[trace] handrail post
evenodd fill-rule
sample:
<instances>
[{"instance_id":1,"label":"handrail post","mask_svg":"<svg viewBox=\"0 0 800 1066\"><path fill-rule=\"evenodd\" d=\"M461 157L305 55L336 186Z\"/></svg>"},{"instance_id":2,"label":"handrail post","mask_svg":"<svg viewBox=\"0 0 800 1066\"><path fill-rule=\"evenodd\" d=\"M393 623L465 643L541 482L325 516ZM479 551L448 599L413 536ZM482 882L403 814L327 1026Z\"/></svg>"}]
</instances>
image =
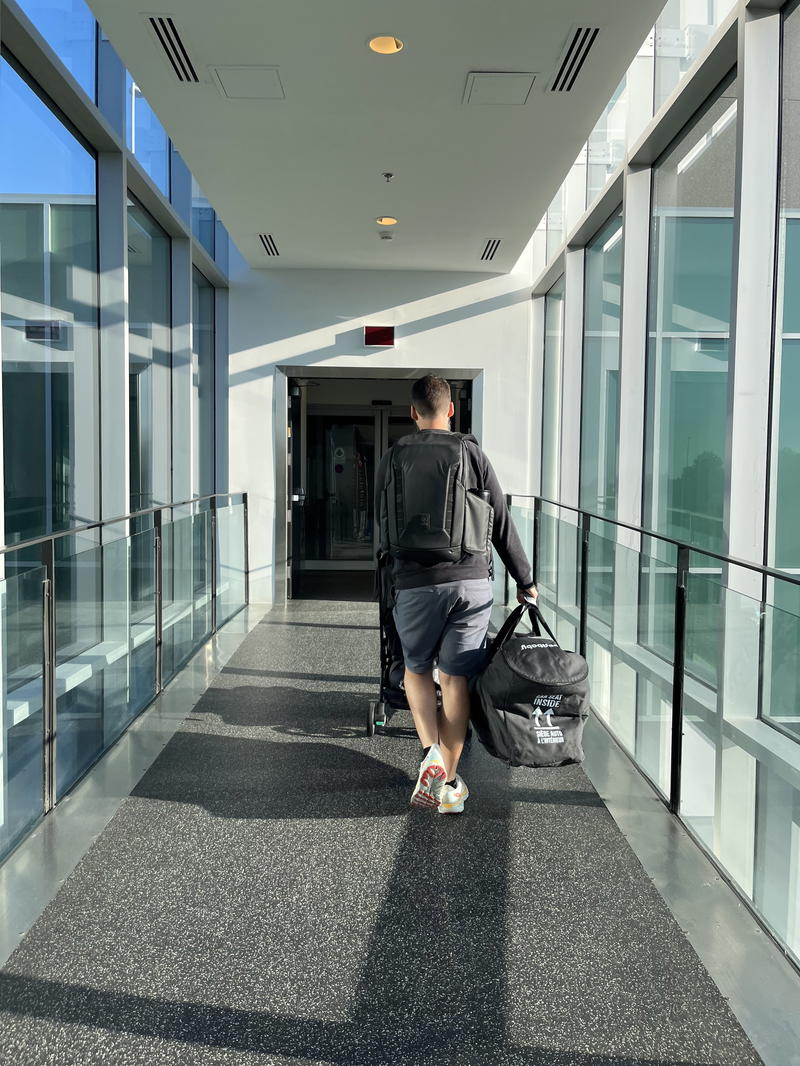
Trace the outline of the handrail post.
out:
<instances>
[{"instance_id":1,"label":"handrail post","mask_svg":"<svg viewBox=\"0 0 800 1066\"><path fill-rule=\"evenodd\" d=\"M155 590L155 682L156 692L161 693L163 686L163 554L162 532L163 528L162 519L163 511L160 509L153 512L153 518L155 535L154 540Z\"/></svg>"},{"instance_id":2,"label":"handrail post","mask_svg":"<svg viewBox=\"0 0 800 1066\"><path fill-rule=\"evenodd\" d=\"M580 654L585 658L587 651L588 596L588 572L591 519L587 512L580 512L581 520L581 561L580 584L580 599L579 646Z\"/></svg>"},{"instance_id":3,"label":"handrail post","mask_svg":"<svg viewBox=\"0 0 800 1066\"><path fill-rule=\"evenodd\" d=\"M249 605L250 601L249 566L249 515L248 492L242 493L243 503L244 543L244 573L245 595L245 605Z\"/></svg>"},{"instance_id":4,"label":"handrail post","mask_svg":"<svg viewBox=\"0 0 800 1066\"><path fill-rule=\"evenodd\" d=\"M534 497L534 506L532 560L533 585L538 585L539 573L540 542L541 528L542 502L541 497Z\"/></svg>"},{"instance_id":5,"label":"handrail post","mask_svg":"<svg viewBox=\"0 0 800 1066\"><path fill-rule=\"evenodd\" d=\"M683 711L684 693L687 585L690 550L688 546L681 546L677 552L675 599L673 694L672 703L670 777L669 808L676 816L680 810L683 737Z\"/></svg>"},{"instance_id":6,"label":"handrail post","mask_svg":"<svg viewBox=\"0 0 800 1066\"><path fill-rule=\"evenodd\" d=\"M509 577L508 568L504 565L504 581L503 604L504 606L508 606L510 602L510 598ZM507 508L510 513L513 498L512 494L505 494L505 500Z\"/></svg>"},{"instance_id":7,"label":"handrail post","mask_svg":"<svg viewBox=\"0 0 800 1066\"><path fill-rule=\"evenodd\" d=\"M43 608L42 623L43 669L43 808L46 815L55 805L56 760L56 711L57 705L56 672L55 595L55 545L52 538L42 543L42 563L46 575L43 581Z\"/></svg>"},{"instance_id":8,"label":"handrail post","mask_svg":"<svg viewBox=\"0 0 800 1066\"><path fill-rule=\"evenodd\" d=\"M211 632L216 634L217 628L217 560L218 556L217 539L217 496L212 496L210 500L211 551L210 556L210 563L211 575L210 579L211 589Z\"/></svg>"}]
</instances>

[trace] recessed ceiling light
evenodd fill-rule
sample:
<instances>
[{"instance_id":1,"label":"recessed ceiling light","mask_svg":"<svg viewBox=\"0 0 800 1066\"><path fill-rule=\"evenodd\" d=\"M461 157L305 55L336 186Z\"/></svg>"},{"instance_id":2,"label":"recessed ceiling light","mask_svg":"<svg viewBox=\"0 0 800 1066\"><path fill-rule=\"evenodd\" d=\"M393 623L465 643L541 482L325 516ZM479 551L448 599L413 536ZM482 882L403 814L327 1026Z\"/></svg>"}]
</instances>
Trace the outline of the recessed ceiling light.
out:
<instances>
[{"instance_id":1,"label":"recessed ceiling light","mask_svg":"<svg viewBox=\"0 0 800 1066\"><path fill-rule=\"evenodd\" d=\"M398 219L392 216L380 216L375 220L378 225L385 226L392 226L397 225Z\"/></svg>"},{"instance_id":2,"label":"recessed ceiling light","mask_svg":"<svg viewBox=\"0 0 800 1066\"><path fill-rule=\"evenodd\" d=\"M404 42L393 36L381 35L372 38L369 42L370 49L379 54L386 55L392 55L401 51L404 47Z\"/></svg>"}]
</instances>

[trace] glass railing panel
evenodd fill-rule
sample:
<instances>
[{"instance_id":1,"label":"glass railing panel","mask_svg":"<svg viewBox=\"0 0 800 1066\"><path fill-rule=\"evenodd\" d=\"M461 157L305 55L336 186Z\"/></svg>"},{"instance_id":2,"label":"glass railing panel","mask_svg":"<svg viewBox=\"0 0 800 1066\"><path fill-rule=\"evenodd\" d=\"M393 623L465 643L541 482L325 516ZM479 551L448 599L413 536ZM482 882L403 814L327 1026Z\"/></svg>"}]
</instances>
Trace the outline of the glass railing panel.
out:
<instances>
[{"instance_id":1,"label":"glass railing panel","mask_svg":"<svg viewBox=\"0 0 800 1066\"><path fill-rule=\"evenodd\" d=\"M62 797L104 751L103 679L103 591L102 548L97 543L97 531L87 535L78 534L55 541L55 569L56 715L56 794Z\"/></svg>"},{"instance_id":2,"label":"glass railing panel","mask_svg":"<svg viewBox=\"0 0 800 1066\"><path fill-rule=\"evenodd\" d=\"M593 521L590 529L587 578L587 609L589 616L610 626L613 618L614 570L616 533L614 526L600 521Z\"/></svg>"},{"instance_id":3,"label":"glass railing panel","mask_svg":"<svg viewBox=\"0 0 800 1066\"><path fill-rule=\"evenodd\" d=\"M217 541L218 545L216 582L217 604L217 627L222 625L246 605L245 542L245 511L244 504L231 499L226 505L217 507Z\"/></svg>"},{"instance_id":4,"label":"glass railing panel","mask_svg":"<svg viewBox=\"0 0 800 1066\"><path fill-rule=\"evenodd\" d=\"M580 531L574 520L574 512L563 511L564 518L553 513L559 509L543 504L540 519L540 545L538 561L540 604L553 628L561 646L572 651L578 647L579 592L578 571L580 540Z\"/></svg>"},{"instance_id":5,"label":"glass railing panel","mask_svg":"<svg viewBox=\"0 0 800 1066\"><path fill-rule=\"evenodd\" d=\"M800 963L800 894L798 890L798 872L800 868L800 843L798 839L798 812L800 808L800 790L796 775L789 774L786 768L767 758L756 760L741 747L727 753L731 772L745 772L746 800L754 799L754 806L746 811L748 836L751 824L755 822L755 840L752 899L757 911L781 943L786 946L795 963ZM737 795L731 786L725 792L725 799L732 804L737 803Z\"/></svg>"},{"instance_id":6,"label":"glass railing panel","mask_svg":"<svg viewBox=\"0 0 800 1066\"><path fill-rule=\"evenodd\" d=\"M722 652L725 630L726 604L726 590L722 583L722 570L720 562L693 551L690 555L690 568L687 584L686 647L685 653L687 674L716 690L720 685L722 663Z\"/></svg>"},{"instance_id":7,"label":"glass railing panel","mask_svg":"<svg viewBox=\"0 0 800 1066\"><path fill-rule=\"evenodd\" d=\"M163 581L163 635L162 680L166 683L211 634L211 529L210 512L206 510L198 514L186 516L164 524L162 531Z\"/></svg>"},{"instance_id":8,"label":"glass railing panel","mask_svg":"<svg viewBox=\"0 0 800 1066\"><path fill-rule=\"evenodd\" d=\"M677 549L674 545L645 537L642 544L640 583L639 638L641 644L666 660L672 662L674 651L675 596L677 565Z\"/></svg>"},{"instance_id":9,"label":"glass railing panel","mask_svg":"<svg viewBox=\"0 0 800 1066\"><path fill-rule=\"evenodd\" d=\"M768 593L770 602L764 606L763 655L764 683L761 710L762 719L796 740L800 740L800 588L787 582L770 581Z\"/></svg>"},{"instance_id":10,"label":"glass railing panel","mask_svg":"<svg viewBox=\"0 0 800 1066\"><path fill-rule=\"evenodd\" d=\"M0 679L4 709L2 729L0 733L0 858L9 852L43 814L44 779L43 726L44 689L43 678L43 584L46 574L44 567L36 567L0 581Z\"/></svg>"},{"instance_id":11,"label":"glass railing panel","mask_svg":"<svg viewBox=\"0 0 800 1066\"><path fill-rule=\"evenodd\" d=\"M687 672L685 704L680 816L797 960L800 956L800 898L797 893L797 874L800 869L800 842L797 837L797 813L800 808L800 787L792 759L780 755L763 724L754 718L759 699L764 720L784 709L796 710L800 693L796 615L729 586L742 580L742 569L730 566L725 584L718 580L719 610L712 615L703 601L699 606L701 621L694 629L706 628L707 647L716 646L718 689L698 683ZM688 583L687 627L694 609L691 597L692 574ZM777 645L788 657L773 662L772 651ZM747 573L747 583L757 589L761 579ZM774 591L774 599L793 592L788 588Z\"/></svg>"},{"instance_id":12,"label":"glass railing panel","mask_svg":"<svg viewBox=\"0 0 800 1066\"><path fill-rule=\"evenodd\" d=\"M551 594L554 598L557 586L558 558L558 509L548 504L542 504L539 528L539 535L537 575L540 592Z\"/></svg>"},{"instance_id":13,"label":"glass railing panel","mask_svg":"<svg viewBox=\"0 0 800 1066\"><path fill-rule=\"evenodd\" d=\"M654 542L645 540L640 549L617 543L614 550L614 590L611 604L612 622L611 653L611 697L606 722L621 744L633 757L661 793L666 796L669 790L670 770L674 645L668 642L674 633L675 569L651 554ZM659 645L655 652L642 638L643 633ZM596 623L589 626L589 634L597 630Z\"/></svg>"},{"instance_id":14,"label":"glass railing panel","mask_svg":"<svg viewBox=\"0 0 800 1066\"><path fill-rule=\"evenodd\" d=\"M155 534L153 529L129 537L119 536L102 545L95 542L97 534L64 538L56 542L55 579L56 621L56 796L62 797L116 739L155 696Z\"/></svg>"},{"instance_id":15,"label":"glass railing panel","mask_svg":"<svg viewBox=\"0 0 800 1066\"><path fill-rule=\"evenodd\" d=\"M103 595L104 641L109 647L103 674L104 746L111 744L156 696L156 623L155 532L151 529L103 546Z\"/></svg>"}]
</instances>

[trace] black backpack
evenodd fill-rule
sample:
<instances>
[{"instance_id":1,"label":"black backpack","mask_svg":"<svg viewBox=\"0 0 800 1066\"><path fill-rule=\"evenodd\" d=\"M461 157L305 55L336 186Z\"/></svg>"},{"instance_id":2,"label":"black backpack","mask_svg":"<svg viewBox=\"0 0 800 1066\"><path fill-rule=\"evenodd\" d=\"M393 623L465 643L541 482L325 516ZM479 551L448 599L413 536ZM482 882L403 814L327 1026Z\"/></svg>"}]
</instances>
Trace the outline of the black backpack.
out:
<instances>
[{"instance_id":1,"label":"black backpack","mask_svg":"<svg viewBox=\"0 0 800 1066\"><path fill-rule=\"evenodd\" d=\"M485 667L472 687L471 719L482 742L490 754L513 766L544 767L560 766L583 761L582 735L589 708L588 666L582 655L561 649L537 607L521 605L511 613L490 647ZM533 634L515 635L516 626L526 612L530 612ZM540 623L548 635L542 637Z\"/></svg>"},{"instance_id":2,"label":"black backpack","mask_svg":"<svg viewBox=\"0 0 800 1066\"><path fill-rule=\"evenodd\" d=\"M425 430L401 438L391 448L386 481L382 496L381 519L381 537L383 548L395 559L430 565L443 562L459 562L465 554L487 556L490 552L493 512L480 487L473 484L474 477L464 437L459 434Z\"/></svg>"}]
</instances>

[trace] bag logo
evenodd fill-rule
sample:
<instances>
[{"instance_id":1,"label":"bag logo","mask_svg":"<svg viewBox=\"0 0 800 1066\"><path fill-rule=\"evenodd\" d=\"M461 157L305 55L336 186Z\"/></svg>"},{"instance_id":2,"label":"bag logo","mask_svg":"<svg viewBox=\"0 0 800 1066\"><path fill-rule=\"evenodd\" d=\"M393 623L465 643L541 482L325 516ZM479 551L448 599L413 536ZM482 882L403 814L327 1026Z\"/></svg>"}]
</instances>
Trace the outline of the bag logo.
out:
<instances>
[{"instance_id":1,"label":"bag logo","mask_svg":"<svg viewBox=\"0 0 800 1066\"><path fill-rule=\"evenodd\" d=\"M555 744L564 742L564 735L561 728L552 724L552 715L558 708L563 698L562 694L536 696L534 700L534 709L533 720L537 741L542 744ZM542 725L542 717L544 717L544 725Z\"/></svg>"},{"instance_id":2,"label":"bag logo","mask_svg":"<svg viewBox=\"0 0 800 1066\"><path fill-rule=\"evenodd\" d=\"M560 646L553 641L541 641L534 644L523 644L519 646L521 651L545 648L554 648Z\"/></svg>"}]
</instances>

